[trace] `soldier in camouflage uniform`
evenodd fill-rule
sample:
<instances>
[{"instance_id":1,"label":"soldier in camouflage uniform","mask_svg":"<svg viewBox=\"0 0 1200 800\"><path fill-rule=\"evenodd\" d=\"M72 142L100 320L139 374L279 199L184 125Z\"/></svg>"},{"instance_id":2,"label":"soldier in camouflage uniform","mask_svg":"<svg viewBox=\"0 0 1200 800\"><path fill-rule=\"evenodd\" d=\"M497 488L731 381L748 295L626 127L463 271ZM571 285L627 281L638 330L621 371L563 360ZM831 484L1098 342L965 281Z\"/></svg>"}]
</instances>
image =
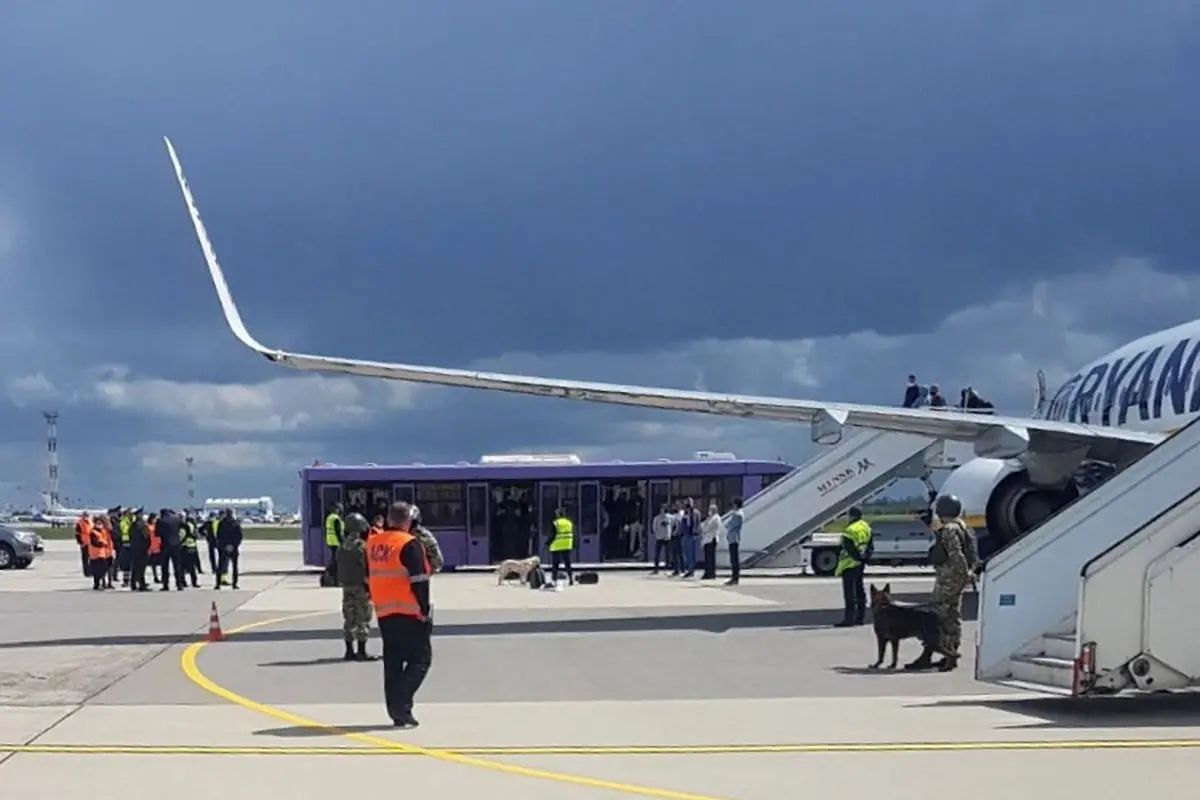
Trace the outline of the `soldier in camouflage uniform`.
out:
<instances>
[{"instance_id":1,"label":"soldier in camouflage uniform","mask_svg":"<svg viewBox=\"0 0 1200 800\"><path fill-rule=\"evenodd\" d=\"M348 661L366 661L371 660L366 651L372 614L372 608L368 587L366 542L370 527L365 517L358 513L350 513L343 521L344 539L336 554L338 580L342 590L342 609L345 650L344 659Z\"/></svg>"},{"instance_id":2,"label":"soldier in camouflage uniform","mask_svg":"<svg viewBox=\"0 0 1200 800\"><path fill-rule=\"evenodd\" d=\"M940 671L950 671L957 667L962 634L962 595L972 580L977 556L976 536L961 518L962 504L954 495L941 495L936 499L934 511L941 524L935 529L935 541L928 558L935 568L935 582L930 602L931 610L937 615L940 625L940 634L935 650L944 657L936 663L924 656L906 667L912 669L936 668Z\"/></svg>"},{"instance_id":3,"label":"soldier in camouflage uniform","mask_svg":"<svg viewBox=\"0 0 1200 800\"><path fill-rule=\"evenodd\" d=\"M420 542L430 563L431 573L438 573L444 565L444 559L438 543L434 535L421 524L420 510L414 504L411 508L411 516L413 523L411 530L412 535Z\"/></svg>"}]
</instances>

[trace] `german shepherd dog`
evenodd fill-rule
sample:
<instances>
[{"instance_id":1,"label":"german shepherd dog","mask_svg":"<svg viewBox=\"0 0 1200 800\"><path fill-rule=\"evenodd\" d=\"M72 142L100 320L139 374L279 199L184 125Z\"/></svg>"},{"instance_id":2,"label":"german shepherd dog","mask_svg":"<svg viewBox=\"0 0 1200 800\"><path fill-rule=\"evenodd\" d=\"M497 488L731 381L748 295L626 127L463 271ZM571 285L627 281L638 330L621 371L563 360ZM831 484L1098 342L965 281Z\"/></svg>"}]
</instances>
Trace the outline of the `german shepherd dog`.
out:
<instances>
[{"instance_id":1,"label":"german shepherd dog","mask_svg":"<svg viewBox=\"0 0 1200 800\"><path fill-rule=\"evenodd\" d=\"M870 604L872 611L873 625L878 647L877 660L869 669L879 669L884 659L887 646L891 645L891 659L887 669L896 669L898 661L898 648L900 641L912 638L920 640L923 646L923 653L913 664L928 663L933 655L939 635L939 620L931 610L918 606L897 603L892 600L890 583L879 590L873 583L870 587Z\"/></svg>"}]
</instances>

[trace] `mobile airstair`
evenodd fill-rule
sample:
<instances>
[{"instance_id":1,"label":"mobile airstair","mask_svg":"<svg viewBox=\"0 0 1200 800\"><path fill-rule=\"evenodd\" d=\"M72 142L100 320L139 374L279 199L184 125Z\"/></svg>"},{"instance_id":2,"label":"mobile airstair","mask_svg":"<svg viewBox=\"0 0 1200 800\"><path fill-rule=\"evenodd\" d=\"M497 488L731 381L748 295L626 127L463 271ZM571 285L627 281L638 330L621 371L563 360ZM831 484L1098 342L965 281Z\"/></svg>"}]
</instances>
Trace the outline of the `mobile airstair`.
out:
<instances>
[{"instance_id":1,"label":"mobile airstair","mask_svg":"<svg viewBox=\"0 0 1200 800\"><path fill-rule=\"evenodd\" d=\"M1137 461L990 560L981 583L976 650L976 676L979 680L1058 694L1082 695L1132 690L1170 690L1200 683L1200 639L1195 636L1200 600L1200 421L1190 424Z\"/></svg>"},{"instance_id":2,"label":"mobile airstair","mask_svg":"<svg viewBox=\"0 0 1200 800\"><path fill-rule=\"evenodd\" d=\"M944 443L940 440L918 435L860 429L847 436L837 445L822 448L823 452L750 499L744 507L745 521L742 531L740 557L743 567L787 566L787 557L813 532L845 512L847 508L884 490L897 480L905 478L927 479L931 470L958 466L948 462ZM729 560L727 547L723 542L718 551L718 564L727 567Z\"/></svg>"}]
</instances>

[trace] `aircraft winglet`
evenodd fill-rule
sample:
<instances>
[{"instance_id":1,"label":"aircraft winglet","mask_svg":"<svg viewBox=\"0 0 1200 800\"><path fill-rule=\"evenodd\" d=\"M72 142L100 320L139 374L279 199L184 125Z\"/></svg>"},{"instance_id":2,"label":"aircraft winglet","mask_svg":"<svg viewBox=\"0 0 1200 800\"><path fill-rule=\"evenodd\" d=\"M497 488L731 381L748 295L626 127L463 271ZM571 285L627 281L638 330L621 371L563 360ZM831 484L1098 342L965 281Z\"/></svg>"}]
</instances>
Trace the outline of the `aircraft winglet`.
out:
<instances>
[{"instance_id":1,"label":"aircraft winglet","mask_svg":"<svg viewBox=\"0 0 1200 800\"><path fill-rule=\"evenodd\" d=\"M250 334L243 321L235 303L190 189L177 153L169 137L164 136L164 141L175 172L178 183L193 224L196 235L202 250L226 320L234 335L245 345L269 359L274 360L275 354L259 342Z\"/></svg>"}]
</instances>

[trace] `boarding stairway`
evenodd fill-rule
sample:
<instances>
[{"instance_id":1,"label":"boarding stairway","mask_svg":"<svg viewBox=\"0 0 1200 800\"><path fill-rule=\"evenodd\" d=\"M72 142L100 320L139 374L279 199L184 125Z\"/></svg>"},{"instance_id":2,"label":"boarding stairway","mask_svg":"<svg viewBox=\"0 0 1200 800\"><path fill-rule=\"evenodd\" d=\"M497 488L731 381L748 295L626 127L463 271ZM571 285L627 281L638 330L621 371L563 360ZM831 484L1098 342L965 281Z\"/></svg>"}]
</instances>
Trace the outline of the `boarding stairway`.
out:
<instances>
[{"instance_id":1,"label":"boarding stairway","mask_svg":"<svg viewBox=\"0 0 1200 800\"><path fill-rule=\"evenodd\" d=\"M976 648L976 679L1053 694L1084 695L1134 690L1171 690L1200 684L1200 639L1194 635L1200 607L1200 437L1199 419L989 560L981 583Z\"/></svg>"},{"instance_id":2,"label":"boarding stairway","mask_svg":"<svg viewBox=\"0 0 1200 800\"><path fill-rule=\"evenodd\" d=\"M850 434L834 445L750 499L745 503L740 555L743 568L783 566L789 552L801 545L812 533L843 514L849 507L883 491L896 481L905 478L926 479L931 470L951 468L961 463L958 455L949 455L944 442L926 436L871 430L861 430ZM722 541L717 555L719 565L727 568L729 561L727 545Z\"/></svg>"}]
</instances>

